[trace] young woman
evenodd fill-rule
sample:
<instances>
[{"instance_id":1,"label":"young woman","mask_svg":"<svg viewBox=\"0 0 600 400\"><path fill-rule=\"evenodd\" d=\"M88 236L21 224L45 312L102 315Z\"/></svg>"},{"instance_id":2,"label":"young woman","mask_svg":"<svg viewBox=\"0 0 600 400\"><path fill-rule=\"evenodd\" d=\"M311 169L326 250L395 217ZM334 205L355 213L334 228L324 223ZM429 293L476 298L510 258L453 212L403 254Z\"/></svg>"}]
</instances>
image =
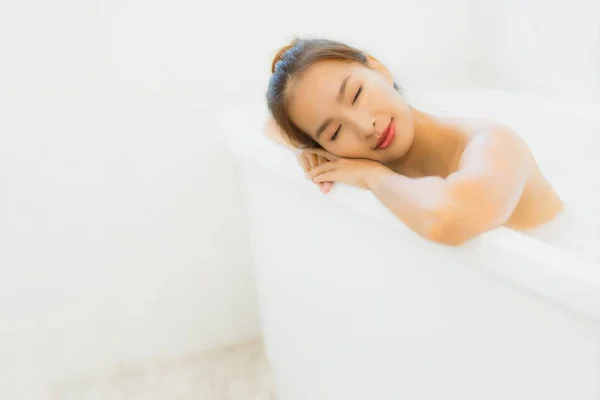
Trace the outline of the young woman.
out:
<instances>
[{"instance_id":1,"label":"young woman","mask_svg":"<svg viewBox=\"0 0 600 400\"><path fill-rule=\"evenodd\" d=\"M415 109L406 102L388 69L372 56L342 43L321 39L295 41L279 50L273 61L266 101L273 118L267 125L267 134L273 138L292 147L304 149L298 160L308 175L326 194L335 182L353 185L369 190L406 225L424 238L449 245L459 245L483 232L502 225L519 230L528 230L551 220L563 209L563 202L539 169L530 150L517 133L497 122L485 120L443 119Z\"/></svg>"}]
</instances>

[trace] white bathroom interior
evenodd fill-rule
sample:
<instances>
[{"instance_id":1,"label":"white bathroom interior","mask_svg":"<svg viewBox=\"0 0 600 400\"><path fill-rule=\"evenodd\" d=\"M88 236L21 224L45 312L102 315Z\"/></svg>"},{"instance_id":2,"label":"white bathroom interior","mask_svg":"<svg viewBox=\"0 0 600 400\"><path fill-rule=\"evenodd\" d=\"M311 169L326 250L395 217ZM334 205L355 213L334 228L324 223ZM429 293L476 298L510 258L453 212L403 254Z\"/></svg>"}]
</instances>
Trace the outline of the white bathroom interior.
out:
<instances>
[{"instance_id":1,"label":"white bathroom interior","mask_svg":"<svg viewBox=\"0 0 600 400\"><path fill-rule=\"evenodd\" d=\"M269 362L262 349L262 333L249 221L245 206L239 165L220 137L219 118L232 107L263 102L273 54L294 36L310 35L337 39L368 50L391 68L408 94L425 89L467 89L529 94L600 108L600 3L596 0L424 0L372 1L353 4L340 0L199 2L190 0L25 0L0 4L0 399L22 400L111 399L272 399Z\"/></svg>"}]
</instances>

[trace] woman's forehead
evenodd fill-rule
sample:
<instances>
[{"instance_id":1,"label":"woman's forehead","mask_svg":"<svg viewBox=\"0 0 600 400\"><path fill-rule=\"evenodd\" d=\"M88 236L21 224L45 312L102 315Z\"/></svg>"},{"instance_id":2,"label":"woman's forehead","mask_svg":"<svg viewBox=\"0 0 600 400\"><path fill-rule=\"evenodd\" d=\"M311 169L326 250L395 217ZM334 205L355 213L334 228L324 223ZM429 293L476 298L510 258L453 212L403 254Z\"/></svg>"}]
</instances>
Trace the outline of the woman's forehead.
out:
<instances>
[{"instance_id":1,"label":"woman's forehead","mask_svg":"<svg viewBox=\"0 0 600 400\"><path fill-rule=\"evenodd\" d=\"M295 84L298 88L307 90L308 91L314 91L314 89L319 89L319 91L323 91L334 88L336 90L338 89L342 79L356 68L355 65L347 62L333 61L321 61L313 65L305 71Z\"/></svg>"}]
</instances>

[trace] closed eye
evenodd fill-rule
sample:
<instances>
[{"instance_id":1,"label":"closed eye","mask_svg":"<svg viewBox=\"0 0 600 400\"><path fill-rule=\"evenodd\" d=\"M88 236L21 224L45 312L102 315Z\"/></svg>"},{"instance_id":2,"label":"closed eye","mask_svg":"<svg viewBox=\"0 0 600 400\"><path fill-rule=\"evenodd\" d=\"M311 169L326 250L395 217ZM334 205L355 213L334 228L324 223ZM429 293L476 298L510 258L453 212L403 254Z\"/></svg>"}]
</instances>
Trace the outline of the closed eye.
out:
<instances>
[{"instance_id":1,"label":"closed eye","mask_svg":"<svg viewBox=\"0 0 600 400\"><path fill-rule=\"evenodd\" d=\"M341 128L341 125L340 125L335 132L331 138L331 141L335 141Z\"/></svg>"},{"instance_id":2,"label":"closed eye","mask_svg":"<svg viewBox=\"0 0 600 400\"><path fill-rule=\"evenodd\" d=\"M341 129L342 125L339 125L337 129L332 136L330 140L333 141L335 141ZM362 91L362 85L358 90L354 98L353 99L352 104L354 104L360 95Z\"/></svg>"},{"instance_id":3,"label":"closed eye","mask_svg":"<svg viewBox=\"0 0 600 400\"><path fill-rule=\"evenodd\" d=\"M362 85L358 90L352 102L352 104L354 104L361 93L362 91Z\"/></svg>"}]
</instances>

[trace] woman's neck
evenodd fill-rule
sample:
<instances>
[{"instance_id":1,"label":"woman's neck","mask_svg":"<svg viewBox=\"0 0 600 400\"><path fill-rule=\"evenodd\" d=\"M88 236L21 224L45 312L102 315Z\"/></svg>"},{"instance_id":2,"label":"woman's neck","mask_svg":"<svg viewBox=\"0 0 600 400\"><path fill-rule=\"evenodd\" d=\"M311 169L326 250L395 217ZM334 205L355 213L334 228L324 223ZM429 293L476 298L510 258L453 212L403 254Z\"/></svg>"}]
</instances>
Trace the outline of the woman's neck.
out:
<instances>
[{"instance_id":1,"label":"woman's neck","mask_svg":"<svg viewBox=\"0 0 600 400\"><path fill-rule=\"evenodd\" d=\"M392 168L401 173L412 177L437 175L445 177L455 170L467 140L467 133L457 125L451 124L424 112L411 108L411 113L413 121L414 137L412 146L402 158L392 163Z\"/></svg>"}]
</instances>

